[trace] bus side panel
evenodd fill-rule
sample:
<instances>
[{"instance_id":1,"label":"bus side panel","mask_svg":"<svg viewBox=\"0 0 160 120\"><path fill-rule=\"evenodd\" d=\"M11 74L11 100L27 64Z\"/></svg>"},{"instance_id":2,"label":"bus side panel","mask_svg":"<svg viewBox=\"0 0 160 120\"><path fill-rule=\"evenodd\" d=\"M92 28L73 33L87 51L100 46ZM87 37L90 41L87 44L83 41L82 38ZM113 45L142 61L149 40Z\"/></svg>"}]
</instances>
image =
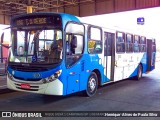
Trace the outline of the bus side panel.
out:
<instances>
[{"instance_id":1,"label":"bus side panel","mask_svg":"<svg viewBox=\"0 0 160 120\"><path fill-rule=\"evenodd\" d=\"M138 72L138 65L141 64L142 65L143 73L146 73L147 69L147 53L145 52L143 53L137 53L137 55L135 54L134 56L136 57L137 61L134 62L137 64L134 64L134 69L133 73L128 77L130 78L136 76ZM138 60L139 58L139 62Z\"/></svg>"},{"instance_id":2,"label":"bus side panel","mask_svg":"<svg viewBox=\"0 0 160 120\"><path fill-rule=\"evenodd\" d=\"M96 69L99 70L100 74L101 75L97 77L103 78L102 77L103 71L102 61L101 63L101 57L97 55L93 54L83 54L82 58L78 61L74 65L67 69L66 73L67 75L67 86L65 90L64 88L64 95L73 93L85 90L87 89L87 82L90 75L92 71ZM65 91L66 89L66 93Z\"/></svg>"},{"instance_id":3,"label":"bus side panel","mask_svg":"<svg viewBox=\"0 0 160 120\"><path fill-rule=\"evenodd\" d=\"M133 53L125 54L127 53L121 54L116 54L116 59L115 74L115 81L118 81L124 79L133 77L137 75L138 71L138 65L141 64L143 68L143 73L145 73L147 69L147 55L144 51L144 53Z\"/></svg>"},{"instance_id":4,"label":"bus side panel","mask_svg":"<svg viewBox=\"0 0 160 120\"><path fill-rule=\"evenodd\" d=\"M98 78L99 78L101 79L100 84L101 85L103 80L102 80L104 76L103 71L104 71L104 67L102 65L101 56L93 54L84 54L83 57L84 55L84 59L82 61L82 65L81 67L83 70L80 75L80 87L79 91L82 91L87 89L87 82L90 75L92 71L97 70L95 71L99 71L99 73L96 73Z\"/></svg>"},{"instance_id":5,"label":"bus side panel","mask_svg":"<svg viewBox=\"0 0 160 120\"><path fill-rule=\"evenodd\" d=\"M66 69L66 75L67 73L66 78L67 84L66 88L67 86L66 90L66 94L69 94L74 93L79 91L80 87L80 78L81 72L83 72L81 68L82 60L84 58L80 58L80 60L79 60L71 66Z\"/></svg>"},{"instance_id":6,"label":"bus side panel","mask_svg":"<svg viewBox=\"0 0 160 120\"><path fill-rule=\"evenodd\" d=\"M92 64L90 60L90 58L88 54L84 54L83 57L82 61L81 62L81 68L82 70L80 76L80 87L79 91L81 91L86 90L87 86L87 82L90 74L91 74L91 69L90 65Z\"/></svg>"}]
</instances>

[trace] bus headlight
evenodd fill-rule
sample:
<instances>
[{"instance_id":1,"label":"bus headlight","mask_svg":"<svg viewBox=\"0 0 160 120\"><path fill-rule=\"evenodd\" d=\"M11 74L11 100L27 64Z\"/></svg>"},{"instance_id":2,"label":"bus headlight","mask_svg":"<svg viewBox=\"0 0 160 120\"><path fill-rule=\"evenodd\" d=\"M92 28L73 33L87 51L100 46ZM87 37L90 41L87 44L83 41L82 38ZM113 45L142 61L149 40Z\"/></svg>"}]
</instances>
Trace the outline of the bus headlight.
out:
<instances>
[{"instance_id":1,"label":"bus headlight","mask_svg":"<svg viewBox=\"0 0 160 120\"><path fill-rule=\"evenodd\" d=\"M60 75L62 71L63 70L59 70L52 75L46 78L43 78L42 81L44 83L48 83L53 81L57 79Z\"/></svg>"}]
</instances>

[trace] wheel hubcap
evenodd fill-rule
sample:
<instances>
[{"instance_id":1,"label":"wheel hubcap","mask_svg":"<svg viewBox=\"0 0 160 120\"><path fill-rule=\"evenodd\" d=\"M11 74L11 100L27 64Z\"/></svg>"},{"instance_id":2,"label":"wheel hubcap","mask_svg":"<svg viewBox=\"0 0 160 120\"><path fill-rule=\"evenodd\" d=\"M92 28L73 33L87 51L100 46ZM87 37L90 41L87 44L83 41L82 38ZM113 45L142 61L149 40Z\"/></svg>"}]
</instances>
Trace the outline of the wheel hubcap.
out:
<instances>
[{"instance_id":1,"label":"wheel hubcap","mask_svg":"<svg viewBox=\"0 0 160 120\"><path fill-rule=\"evenodd\" d=\"M96 85L96 80L93 78L91 78L89 82L89 86L92 93L95 89Z\"/></svg>"}]
</instances>

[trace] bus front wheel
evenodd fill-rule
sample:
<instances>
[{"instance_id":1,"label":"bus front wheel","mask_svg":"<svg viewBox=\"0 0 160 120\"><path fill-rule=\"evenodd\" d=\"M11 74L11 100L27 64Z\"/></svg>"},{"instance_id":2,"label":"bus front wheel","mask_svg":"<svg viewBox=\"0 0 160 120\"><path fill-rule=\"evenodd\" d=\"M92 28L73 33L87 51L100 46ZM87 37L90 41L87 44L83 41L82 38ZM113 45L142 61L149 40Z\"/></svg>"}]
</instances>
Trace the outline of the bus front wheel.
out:
<instances>
[{"instance_id":1,"label":"bus front wheel","mask_svg":"<svg viewBox=\"0 0 160 120\"><path fill-rule=\"evenodd\" d=\"M94 72L92 72L88 79L87 85L86 94L89 98L90 97L94 95L95 95L96 92L98 87L98 78L96 73Z\"/></svg>"}]
</instances>

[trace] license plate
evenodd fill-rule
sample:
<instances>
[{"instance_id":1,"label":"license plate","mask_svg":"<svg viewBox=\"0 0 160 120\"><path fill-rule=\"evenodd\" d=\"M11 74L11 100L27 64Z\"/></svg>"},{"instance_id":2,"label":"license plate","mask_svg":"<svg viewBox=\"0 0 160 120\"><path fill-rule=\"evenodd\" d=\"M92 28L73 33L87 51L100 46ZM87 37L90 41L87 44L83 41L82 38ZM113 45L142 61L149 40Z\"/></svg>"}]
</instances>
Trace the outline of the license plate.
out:
<instances>
[{"instance_id":1,"label":"license plate","mask_svg":"<svg viewBox=\"0 0 160 120\"><path fill-rule=\"evenodd\" d=\"M21 84L21 88L28 89L30 89L30 84Z\"/></svg>"}]
</instances>

